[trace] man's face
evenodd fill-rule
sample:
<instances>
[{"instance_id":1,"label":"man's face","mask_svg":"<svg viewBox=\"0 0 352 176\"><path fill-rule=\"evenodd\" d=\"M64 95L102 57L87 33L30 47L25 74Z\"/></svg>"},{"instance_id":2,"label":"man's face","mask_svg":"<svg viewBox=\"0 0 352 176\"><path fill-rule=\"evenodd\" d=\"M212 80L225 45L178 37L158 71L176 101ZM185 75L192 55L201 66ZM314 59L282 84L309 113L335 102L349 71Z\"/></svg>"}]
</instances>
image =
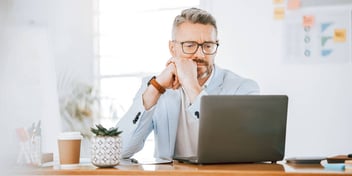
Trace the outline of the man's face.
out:
<instances>
[{"instance_id":1,"label":"man's face","mask_svg":"<svg viewBox=\"0 0 352 176\"><path fill-rule=\"evenodd\" d=\"M213 66L216 53L210 55L204 54L200 46L197 51L193 54L186 54L183 52L181 42L192 41L199 43L197 44L202 44L205 42L217 42L217 37L215 29L212 25L195 24L187 22L185 22L176 29L174 39L177 42L170 42L170 50L173 56L174 57L185 58L194 60L197 64L197 70L198 78L205 76L211 72Z\"/></svg>"}]
</instances>

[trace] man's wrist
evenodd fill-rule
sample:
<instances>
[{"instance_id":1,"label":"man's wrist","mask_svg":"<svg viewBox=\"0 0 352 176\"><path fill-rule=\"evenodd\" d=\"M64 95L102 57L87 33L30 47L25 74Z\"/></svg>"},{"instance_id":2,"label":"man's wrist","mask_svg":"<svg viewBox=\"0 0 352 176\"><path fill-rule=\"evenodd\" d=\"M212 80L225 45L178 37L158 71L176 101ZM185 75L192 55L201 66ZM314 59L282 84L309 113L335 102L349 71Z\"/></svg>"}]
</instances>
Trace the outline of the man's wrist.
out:
<instances>
[{"instance_id":1,"label":"man's wrist","mask_svg":"<svg viewBox=\"0 0 352 176\"><path fill-rule=\"evenodd\" d=\"M147 86L151 85L156 89L157 89L160 94L162 94L167 90L157 82L156 77L157 76L154 76L148 81Z\"/></svg>"}]
</instances>

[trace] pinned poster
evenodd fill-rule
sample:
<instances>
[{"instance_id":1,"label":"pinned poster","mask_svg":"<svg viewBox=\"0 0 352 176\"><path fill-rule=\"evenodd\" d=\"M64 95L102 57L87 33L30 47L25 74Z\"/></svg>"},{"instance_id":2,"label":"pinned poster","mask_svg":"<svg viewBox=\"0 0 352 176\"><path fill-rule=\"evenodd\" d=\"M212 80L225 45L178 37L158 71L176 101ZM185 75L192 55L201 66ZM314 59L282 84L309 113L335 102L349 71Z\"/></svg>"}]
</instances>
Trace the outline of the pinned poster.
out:
<instances>
[{"instance_id":1,"label":"pinned poster","mask_svg":"<svg viewBox=\"0 0 352 176\"><path fill-rule=\"evenodd\" d=\"M334 42L346 42L346 29L335 29L334 32L334 37L333 35Z\"/></svg>"},{"instance_id":2,"label":"pinned poster","mask_svg":"<svg viewBox=\"0 0 352 176\"><path fill-rule=\"evenodd\" d=\"M277 7L275 8L274 9L274 19L278 20L282 20L284 18L285 14L285 9L282 7Z\"/></svg>"},{"instance_id":3,"label":"pinned poster","mask_svg":"<svg viewBox=\"0 0 352 176\"><path fill-rule=\"evenodd\" d=\"M299 9L301 5L301 1L299 0L289 0L287 5L287 9L290 10L294 10Z\"/></svg>"},{"instance_id":4,"label":"pinned poster","mask_svg":"<svg viewBox=\"0 0 352 176\"><path fill-rule=\"evenodd\" d=\"M319 63L350 63L352 54L351 51L351 29L352 14L350 8L342 9L339 7L326 7L322 8L318 8L300 9L298 13L289 12L285 14L284 32L285 40L285 60L289 63L300 63L304 64Z\"/></svg>"},{"instance_id":5,"label":"pinned poster","mask_svg":"<svg viewBox=\"0 0 352 176\"><path fill-rule=\"evenodd\" d=\"M314 16L310 15L307 15L303 16L303 26L306 27L312 27L314 23Z\"/></svg>"}]
</instances>

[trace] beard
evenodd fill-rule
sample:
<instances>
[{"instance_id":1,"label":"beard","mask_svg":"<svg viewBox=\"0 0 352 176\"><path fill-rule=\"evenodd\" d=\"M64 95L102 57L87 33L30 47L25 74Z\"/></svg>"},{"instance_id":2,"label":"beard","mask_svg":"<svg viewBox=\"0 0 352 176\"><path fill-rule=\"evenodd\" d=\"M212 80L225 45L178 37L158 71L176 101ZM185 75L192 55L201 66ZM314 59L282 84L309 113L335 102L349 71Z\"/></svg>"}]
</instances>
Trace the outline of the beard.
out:
<instances>
[{"instance_id":1,"label":"beard","mask_svg":"<svg viewBox=\"0 0 352 176\"><path fill-rule=\"evenodd\" d=\"M210 74L212 71L212 66L209 64L210 63L206 61L201 59L196 59L194 60L197 64L197 78L199 79L203 79L210 75Z\"/></svg>"}]
</instances>

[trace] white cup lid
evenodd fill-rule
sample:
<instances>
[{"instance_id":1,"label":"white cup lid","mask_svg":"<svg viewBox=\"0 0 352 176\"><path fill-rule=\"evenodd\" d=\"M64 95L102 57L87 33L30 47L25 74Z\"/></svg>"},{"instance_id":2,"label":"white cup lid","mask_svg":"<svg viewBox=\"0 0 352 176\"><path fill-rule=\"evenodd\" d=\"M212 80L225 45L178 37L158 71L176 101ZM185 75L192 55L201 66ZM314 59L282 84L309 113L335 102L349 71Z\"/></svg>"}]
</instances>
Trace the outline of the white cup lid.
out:
<instances>
[{"instance_id":1,"label":"white cup lid","mask_svg":"<svg viewBox=\"0 0 352 176\"><path fill-rule=\"evenodd\" d=\"M82 136L80 132L72 131L74 132L63 132L59 134L58 139L63 140L67 140L78 139L82 140L83 137Z\"/></svg>"}]
</instances>

